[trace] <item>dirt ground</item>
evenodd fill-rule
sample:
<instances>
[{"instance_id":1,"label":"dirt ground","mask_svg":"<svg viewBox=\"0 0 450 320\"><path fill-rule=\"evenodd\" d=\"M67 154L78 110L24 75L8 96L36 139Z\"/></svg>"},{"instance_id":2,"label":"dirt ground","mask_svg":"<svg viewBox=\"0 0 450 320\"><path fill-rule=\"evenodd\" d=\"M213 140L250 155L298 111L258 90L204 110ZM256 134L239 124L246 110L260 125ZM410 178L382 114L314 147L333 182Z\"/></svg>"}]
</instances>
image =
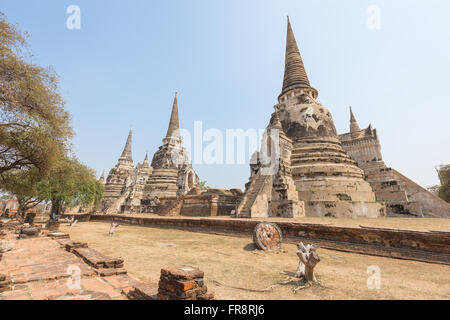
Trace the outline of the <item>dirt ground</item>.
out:
<instances>
[{"instance_id":1,"label":"dirt ground","mask_svg":"<svg viewBox=\"0 0 450 320\"><path fill-rule=\"evenodd\" d=\"M177 230L128 226L120 226L112 237L108 236L109 224L99 222L79 223L73 227L62 226L60 230L70 233L72 239L88 242L90 247L112 257L122 256L125 260L125 266L130 273L143 281L158 282L161 267L172 265L195 265L205 272L205 279L208 287L214 291L219 299L231 300L236 299L450 299L450 266L347 253L322 249L317 250L322 260L315 269L320 285L292 292L300 284L290 276L295 272L298 261L295 253L296 245L285 244L281 252L262 252L254 248L251 237L245 238L188 232ZM381 274L381 289L368 289L367 282L370 276L367 272L368 266L379 266Z\"/></svg>"}]
</instances>

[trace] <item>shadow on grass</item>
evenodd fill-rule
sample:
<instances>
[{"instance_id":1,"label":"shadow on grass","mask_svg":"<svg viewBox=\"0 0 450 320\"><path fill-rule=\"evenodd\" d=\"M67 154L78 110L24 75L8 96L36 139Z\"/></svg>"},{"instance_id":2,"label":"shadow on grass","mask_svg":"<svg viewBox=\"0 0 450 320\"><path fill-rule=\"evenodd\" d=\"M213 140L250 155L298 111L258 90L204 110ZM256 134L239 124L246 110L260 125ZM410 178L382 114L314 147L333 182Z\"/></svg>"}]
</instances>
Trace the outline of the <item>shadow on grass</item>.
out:
<instances>
[{"instance_id":1,"label":"shadow on grass","mask_svg":"<svg viewBox=\"0 0 450 320\"><path fill-rule=\"evenodd\" d=\"M254 243L250 243L246 245L246 247L245 245L243 249L246 251L254 251L259 249L255 246L255 244Z\"/></svg>"}]
</instances>

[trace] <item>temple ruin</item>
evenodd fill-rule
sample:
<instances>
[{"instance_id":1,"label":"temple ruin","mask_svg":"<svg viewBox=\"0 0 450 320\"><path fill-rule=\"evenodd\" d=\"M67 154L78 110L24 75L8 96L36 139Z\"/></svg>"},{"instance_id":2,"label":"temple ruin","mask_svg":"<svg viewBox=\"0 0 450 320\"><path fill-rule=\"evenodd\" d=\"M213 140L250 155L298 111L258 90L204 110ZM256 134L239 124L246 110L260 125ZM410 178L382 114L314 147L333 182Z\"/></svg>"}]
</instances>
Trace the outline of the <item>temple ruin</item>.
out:
<instances>
[{"instance_id":1,"label":"temple ruin","mask_svg":"<svg viewBox=\"0 0 450 320\"><path fill-rule=\"evenodd\" d=\"M278 148L269 147L266 155L257 153L252 160L250 181L247 185L246 192L238 208L237 213L239 217L264 217L271 216L286 217L313 216L342 217L379 217L385 215L385 205L377 201L370 184L364 180L364 172L344 150L338 136L330 111L317 101L318 91L310 85L289 19L288 18L284 82L267 132L277 129L279 131ZM265 173L264 164L258 159L267 157L278 149L280 156L272 159L277 163L278 172ZM268 138L269 145L274 143L274 138ZM263 139L263 147L268 142Z\"/></svg>"},{"instance_id":2,"label":"temple ruin","mask_svg":"<svg viewBox=\"0 0 450 320\"><path fill-rule=\"evenodd\" d=\"M147 153L142 164L138 163L136 168L133 164L132 153L132 130L130 130L123 152L116 166L112 168L105 182L105 191L100 210L106 213L126 212L131 213L137 213L152 212L161 206L161 202L168 198L174 198L185 195L198 185L199 179L189 162L188 154L183 146L180 134L177 92L174 99L168 130L162 144L154 156L150 166ZM100 180L104 179L103 175Z\"/></svg>"},{"instance_id":3,"label":"temple ruin","mask_svg":"<svg viewBox=\"0 0 450 320\"><path fill-rule=\"evenodd\" d=\"M253 154L250 166L250 178L245 187L245 195L238 189L225 190L219 189L202 190L198 188L199 178L193 169L180 137L177 93L174 100L169 126L162 145L154 155L150 165L147 153L143 162L134 167L132 157L132 129L129 134L125 147L117 164L110 172L106 180L103 174L100 180L105 186L104 198L99 210L105 213L155 213L166 216L211 216L236 214L240 218L265 217L296 218L306 216L343 218L397 216L424 217L450 217L450 205L393 169L386 166L382 159L381 148L376 129L370 125L365 129L360 129L352 110L350 110L350 132L338 135L331 112L317 101L319 92L311 85L288 17L284 79L281 93L263 137L260 151Z\"/></svg>"},{"instance_id":4,"label":"temple ruin","mask_svg":"<svg viewBox=\"0 0 450 320\"><path fill-rule=\"evenodd\" d=\"M386 212L388 216L432 217L450 217L450 204L441 199L409 179L394 169L387 167L383 160L381 152L381 146L377 132L370 124L366 129L361 129L350 107L350 132L340 135L339 138L344 149L365 173L365 178L370 184L375 193L377 201L386 202Z\"/></svg>"},{"instance_id":5,"label":"temple ruin","mask_svg":"<svg viewBox=\"0 0 450 320\"><path fill-rule=\"evenodd\" d=\"M130 130L123 152L116 165L110 172L106 180L103 173L100 180L105 186L104 197L101 204L96 210L107 214L124 213L154 213L164 216L211 216L230 215L235 208L237 203L242 195L242 191L238 189L225 190L221 189L208 189L202 190L198 188L199 178L189 161L188 153L183 145L180 133L177 93L175 95L168 129L162 145L154 155L150 165L147 153L142 164L133 165L132 154L132 130Z\"/></svg>"}]
</instances>

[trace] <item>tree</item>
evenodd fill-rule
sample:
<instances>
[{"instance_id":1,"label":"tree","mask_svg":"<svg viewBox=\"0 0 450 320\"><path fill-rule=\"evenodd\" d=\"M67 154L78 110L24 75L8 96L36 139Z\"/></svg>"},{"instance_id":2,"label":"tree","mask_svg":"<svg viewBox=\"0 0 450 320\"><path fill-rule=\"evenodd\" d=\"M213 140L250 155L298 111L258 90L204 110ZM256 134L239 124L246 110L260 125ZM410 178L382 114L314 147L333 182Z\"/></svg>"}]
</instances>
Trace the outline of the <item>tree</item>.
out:
<instances>
[{"instance_id":1,"label":"tree","mask_svg":"<svg viewBox=\"0 0 450 320\"><path fill-rule=\"evenodd\" d=\"M199 189L202 190L207 190L211 188L208 186L207 185L207 181L200 181L198 184Z\"/></svg>"},{"instance_id":2,"label":"tree","mask_svg":"<svg viewBox=\"0 0 450 320\"><path fill-rule=\"evenodd\" d=\"M87 206L91 204L98 205L103 195L103 186L97 179L93 170L82 164L75 158L64 157L59 162L56 168L52 169L48 175L40 181L38 189L44 200L51 201L52 206L50 220L57 220L57 218L62 212L64 207L73 207L79 205Z\"/></svg>"},{"instance_id":3,"label":"tree","mask_svg":"<svg viewBox=\"0 0 450 320\"><path fill-rule=\"evenodd\" d=\"M3 15L0 11L0 176L11 171L22 174L19 170L30 170L35 167L44 175L55 163L60 155L67 151L70 139L73 134L70 124L70 115L64 108L64 101L58 91L58 77L51 68L45 68L26 61L30 56L26 39L27 35L23 35L17 28L6 21ZM0 189L8 190L10 185L1 185Z\"/></svg>"},{"instance_id":4,"label":"tree","mask_svg":"<svg viewBox=\"0 0 450 320\"><path fill-rule=\"evenodd\" d=\"M38 189L38 185L43 176L37 168L32 168L28 170L16 170L5 173L0 177L2 184L7 185L9 193L17 199L19 205L18 210L18 217L24 219L27 212L43 201L43 198Z\"/></svg>"},{"instance_id":5,"label":"tree","mask_svg":"<svg viewBox=\"0 0 450 320\"><path fill-rule=\"evenodd\" d=\"M442 165L435 169L437 169L440 181L441 181L441 185L438 191L438 195L439 197L447 202L450 202L450 165Z\"/></svg>"}]
</instances>

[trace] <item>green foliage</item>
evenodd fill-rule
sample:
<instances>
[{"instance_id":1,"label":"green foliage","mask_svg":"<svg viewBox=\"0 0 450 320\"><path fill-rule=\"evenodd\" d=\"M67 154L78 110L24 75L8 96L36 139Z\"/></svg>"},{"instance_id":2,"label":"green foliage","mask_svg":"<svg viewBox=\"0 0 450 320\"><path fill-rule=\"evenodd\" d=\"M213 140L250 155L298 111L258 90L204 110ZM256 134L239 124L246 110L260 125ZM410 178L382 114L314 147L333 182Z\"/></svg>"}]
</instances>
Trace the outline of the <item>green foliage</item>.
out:
<instances>
[{"instance_id":1,"label":"green foliage","mask_svg":"<svg viewBox=\"0 0 450 320\"><path fill-rule=\"evenodd\" d=\"M70 115L64 108L64 102L58 91L58 78L54 71L49 68L45 68L26 61L29 56L23 56L27 48L26 38L17 28L6 21L3 15L0 11L0 176L10 171L39 169L42 174L46 173L57 162L60 155L66 153L73 133L70 124ZM3 184L0 188L7 191L10 187Z\"/></svg>"},{"instance_id":2,"label":"green foliage","mask_svg":"<svg viewBox=\"0 0 450 320\"><path fill-rule=\"evenodd\" d=\"M439 190L439 197L447 202L450 202L450 183L445 183L447 184L442 185Z\"/></svg>"},{"instance_id":3,"label":"green foliage","mask_svg":"<svg viewBox=\"0 0 450 320\"><path fill-rule=\"evenodd\" d=\"M211 188L208 186L207 185L207 181L200 181L198 184L199 189L203 190L207 190Z\"/></svg>"},{"instance_id":4,"label":"green foliage","mask_svg":"<svg viewBox=\"0 0 450 320\"><path fill-rule=\"evenodd\" d=\"M441 165L438 170L439 178L441 182L441 185L438 191L438 195L439 197L447 202L450 202L450 165Z\"/></svg>"},{"instance_id":5,"label":"green foliage","mask_svg":"<svg viewBox=\"0 0 450 320\"><path fill-rule=\"evenodd\" d=\"M65 103L58 90L58 78L55 72L50 68L44 68L31 62L31 54L28 49L26 34L22 34L18 28L7 21L0 11L0 191L14 196L19 201L19 213L24 214L28 209L37 205L49 196L42 187L49 179L65 162L61 162L69 150L72 133L70 114L64 108ZM81 182L78 186L80 195L75 197L85 202L98 196L96 187L87 187ZM62 203L69 199L69 195L62 196L54 190L61 188L66 191L61 184L56 184L52 189L58 199L63 199ZM80 190L85 188L90 190Z\"/></svg>"},{"instance_id":6,"label":"green foliage","mask_svg":"<svg viewBox=\"0 0 450 320\"><path fill-rule=\"evenodd\" d=\"M52 201L52 214L59 215L64 207L73 207L78 205L85 206L92 204L97 205L100 201L103 195L103 186L97 179L93 170L82 164L76 158L70 158L64 157L59 163L45 178L40 181L38 187L39 193L45 201Z\"/></svg>"},{"instance_id":7,"label":"green foliage","mask_svg":"<svg viewBox=\"0 0 450 320\"><path fill-rule=\"evenodd\" d=\"M0 180L4 186L8 186L8 191L11 195L15 197L19 203L19 215L23 217L26 211L38 205L42 201L42 197L38 191L38 184L42 177L41 173L38 169L33 167L28 170L13 170L6 172L0 176Z\"/></svg>"}]
</instances>

